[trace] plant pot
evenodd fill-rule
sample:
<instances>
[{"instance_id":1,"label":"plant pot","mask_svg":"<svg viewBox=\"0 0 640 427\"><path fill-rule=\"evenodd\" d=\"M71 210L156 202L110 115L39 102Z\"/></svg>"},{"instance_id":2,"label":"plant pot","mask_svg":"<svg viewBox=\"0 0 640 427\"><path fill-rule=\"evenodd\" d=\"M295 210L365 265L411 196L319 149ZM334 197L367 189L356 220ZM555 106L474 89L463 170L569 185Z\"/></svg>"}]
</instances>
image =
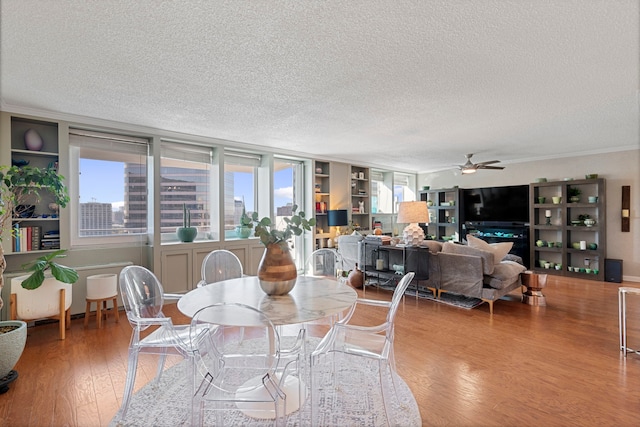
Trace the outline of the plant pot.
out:
<instances>
[{"instance_id":1,"label":"plant pot","mask_svg":"<svg viewBox=\"0 0 640 427\"><path fill-rule=\"evenodd\" d=\"M572 196L570 197L569 198L570 202L573 203L578 203L580 200L580 196Z\"/></svg>"},{"instance_id":2,"label":"plant pot","mask_svg":"<svg viewBox=\"0 0 640 427\"><path fill-rule=\"evenodd\" d=\"M237 237L242 238L247 238L250 236L251 232L252 229L248 227L244 226L236 226L235 230Z\"/></svg>"},{"instance_id":3,"label":"plant pot","mask_svg":"<svg viewBox=\"0 0 640 427\"><path fill-rule=\"evenodd\" d=\"M193 242L197 235L198 231L196 227L177 227L176 232L178 239L182 242Z\"/></svg>"},{"instance_id":4,"label":"plant pot","mask_svg":"<svg viewBox=\"0 0 640 427\"><path fill-rule=\"evenodd\" d=\"M288 249L283 249L279 244L268 244L264 252L258 267L258 277L261 288L267 295L284 295L290 292L295 285L297 277L297 269Z\"/></svg>"},{"instance_id":5,"label":"plant pot","mask_svg":"<svg viewBox=\"0 0 640 427\"><path fill-rule=\"evenodd\" d=\"M26 342L27 330L27 325L24 321L12 320L10 321L0 321L0 328L6 326L16 326L19 328L4 333L0 332L0 379L4 378L11 371L18 361L23 351Z\"/></svg>"},{"instance_id":6,"label":"plant pot","mask_svg":"<svg viewBox=\"0 0 640 427\"><path fill-rule=\"evenodd\" d=\"M64 311L68 310L72 303L72 293L73 285L59 281L52 276L46 275L45 279L41 286L36 289L31 290L23 288L21 284L29 275L16 277L11 280L11 293L16 294L16 311L18 319L30 320L34 320L52 317L60 315L60 290L65 289L65 296Z\"/></svg>"}]
</instances>

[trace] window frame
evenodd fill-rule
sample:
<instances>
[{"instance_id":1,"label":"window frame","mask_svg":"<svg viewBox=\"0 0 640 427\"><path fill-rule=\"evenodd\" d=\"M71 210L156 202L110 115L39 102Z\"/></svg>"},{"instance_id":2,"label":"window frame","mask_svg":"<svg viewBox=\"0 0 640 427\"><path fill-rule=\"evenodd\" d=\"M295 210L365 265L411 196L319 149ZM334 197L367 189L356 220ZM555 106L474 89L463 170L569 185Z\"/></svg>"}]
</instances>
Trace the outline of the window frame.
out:
<instances>
[{"instance_id":1,"label":"window frame","mask_svg":"<svg viewBox=\"0 0 640 427\"><path fill-rule=\"evenodd\" d=\"M69 166L70 176L76 179L69 179L70 211L70 248L138 244L148 243L149 237L151 218L148 201L149 197L149 166L152 161L151 154L151 138L141 137L123 134L116 134L106 131L81 129L83 128L69 127ZM80 228L81 204L86 202L80 201L80 190L81 174L80 163L83 158L93 158L97 160L109 160L108 157L114 158L118 156L131 155L132 151L144 159L144 168L146 180L144 190L146 195L145 206L146 218L144 230L138 233L127 234L80 236ZM103 158L97 158L82 155L82 150L104 153ZM112 149L105 148L108 144ZM113 149L118 147L123 151Z\"/></svg>"}]
</instances>

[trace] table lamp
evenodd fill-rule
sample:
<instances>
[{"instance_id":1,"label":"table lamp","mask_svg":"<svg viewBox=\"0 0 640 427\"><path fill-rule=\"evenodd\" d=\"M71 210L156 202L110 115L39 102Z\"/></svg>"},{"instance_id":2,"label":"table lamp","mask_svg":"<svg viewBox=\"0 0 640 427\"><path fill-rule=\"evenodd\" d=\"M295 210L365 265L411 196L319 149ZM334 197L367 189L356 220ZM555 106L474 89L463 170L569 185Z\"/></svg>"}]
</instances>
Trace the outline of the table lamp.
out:
<instances>
[{"instance_id":1,"label":"table lamp","mask_svg":"<svg viewBox=\"0 0 640 427\"><path fill-rule=\"evenodd\" d=\"M333 228L333 226L337 227L336 232L336 236L340 235L340 227L348 225L348 213L346 209L344 210L328 210L328 226Z\"/></svg>"},{"instance_id":2,"label":"table lamp","mask_svg":"<svg viewBox=\"0 0 640 427\"><path fill-rule=\"evenodd\" d=\"M400 202L397 220L398 223L406 223L410 224L403 229L403 240L406 245L418 245L423 241L425 237L423 229L417 223L423 223L428 224L429 216L427 205L425 201L413 201L411 202Z\"/></svg>"}]
</instances>

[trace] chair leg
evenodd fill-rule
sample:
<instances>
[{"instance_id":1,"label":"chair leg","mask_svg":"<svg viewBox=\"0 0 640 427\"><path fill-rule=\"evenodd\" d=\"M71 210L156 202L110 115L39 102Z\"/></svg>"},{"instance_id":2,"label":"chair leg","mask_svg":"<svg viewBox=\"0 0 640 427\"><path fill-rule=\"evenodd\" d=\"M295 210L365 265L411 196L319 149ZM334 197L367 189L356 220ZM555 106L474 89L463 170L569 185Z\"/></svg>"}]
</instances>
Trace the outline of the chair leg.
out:
<instances>
[{"instance_id":1,"label":"chair leg","mask_svg":"<svg viewBox=\"0 0 640 427\"><path fill-rule=\"evenodd\" d=\"M129 351L127 373L125 387L121 405L118 416L118 420L124 420L126 417L131 396L135 382L137 372L138 354L137 350L130 349Z\"/></svg>"},{"instance_id":2,"label":"chair leg","mask_svg":"<svg viewBox=\"0 0 640 427\"><path fill-rule=\"evenodd\" d=\"M103 300L99 300L97 301L96 302L96 312L97 328L101 330L102 324L102 308L105 301Z\"/></svg>"}]
</instances>

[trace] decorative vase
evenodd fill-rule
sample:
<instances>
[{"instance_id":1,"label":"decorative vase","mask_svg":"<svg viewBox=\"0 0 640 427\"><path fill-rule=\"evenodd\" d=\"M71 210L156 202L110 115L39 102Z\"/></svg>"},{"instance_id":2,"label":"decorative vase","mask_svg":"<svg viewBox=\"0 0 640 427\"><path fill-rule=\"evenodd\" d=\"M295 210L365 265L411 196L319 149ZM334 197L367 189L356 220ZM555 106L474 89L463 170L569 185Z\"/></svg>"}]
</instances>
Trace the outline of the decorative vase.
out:
<instances>
[{"instance_id":1,"label":"decorative vase","mask_svg":"<svg viewBox=\"0 0 640 427\"><path fill-rule=\"evenodd\" d=\"M584 224L588 227L592 227L597 222L594 219L588 218L584 220Z\"/></svg>"},{"instance_id":2,"label":"decorative vase","mask_svg":"<svg viewBox=\"0 0 640 427\"><path fill-rule=\"evenodd\" d=\"M297 270L294 262L288 249L284 249L278 244L268 244L264 252L258 267L258 277L261 288L267 295L284 295L291 291L295 285L297 277Z\"/></svg>"},{"instance_id":3,"label":"decorative vase","mask_svg":"<svg viewBox=\"0 0 640 427\"><path fill-rule=\"evenodd\" d=\"M348 278L348 283L353 287L358 289L363 287L364 279L362 271L358 268L358 264L356 263L354 269L349 273Z\"/></svg>"},{"instance_id":4,"label":"decorative vase","mask_svg":"<svg viewBox=\"0 0 640 427\"><path fill-rule=\"evenodd\" d=\"M25 146L27 150L34 151L41 151L44 145L44 141L43 140L36 130L32 129L28 129L24 135Z\"/></svg>"},{"instance_id":5,"label":"decorative vase","mask_svg":"<svg viewBox=\"0 0 640 427\"><path fill-rule=\"evenodd\" d=\"M580 196L571 196L569 199L571 203L578 203L580 200Z\"/></svg>"},{"instance_id":6,"label":"decorative vase","mask_svg":"<svg viewBox=\"0 0 640 427\"><path fill-rule=\"evenodd\" d=\"M244 226L236 226L235 230L237 237L242 238L247 238L250 236L251 232L251 228Z\"/></svg>"},{"instance_id":7,"label":"decorative vase","mask_svg":"<svg viewBox=\"0 0 640 427\"><path fill-rule=\"evenodd\" d=\"M177 227L176 232L178 239L182 242L193 242L198 232L196 227Z\"/></svg>"}]
</instances>

